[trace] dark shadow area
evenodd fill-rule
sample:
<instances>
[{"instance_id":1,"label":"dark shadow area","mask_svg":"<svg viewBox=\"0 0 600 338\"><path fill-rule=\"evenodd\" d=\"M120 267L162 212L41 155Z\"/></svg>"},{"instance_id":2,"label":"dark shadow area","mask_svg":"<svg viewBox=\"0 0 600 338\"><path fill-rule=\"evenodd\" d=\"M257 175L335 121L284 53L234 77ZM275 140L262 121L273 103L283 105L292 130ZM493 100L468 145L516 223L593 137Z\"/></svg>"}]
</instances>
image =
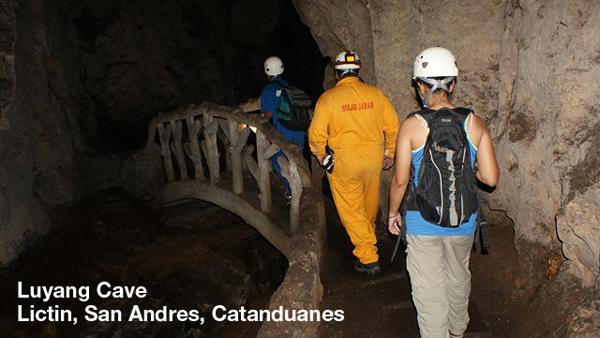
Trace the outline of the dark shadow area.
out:
<instances>
[{"instance_id":1,"label":"dark shadow area","mask_svg":"<svg viewBox=\"0 0 600 338\"><path fill-rule=\"evenodd\" d=\"M310 28L303 24L290 0L280 0L281 6L281 15L275 30L273 43L274 47L272 54L279 56L285 64L285 70L284 74L285 78L305 90L310 97L314 105L323 91L323 86L324 70L329 61L323 57L310 32Z\"/></svg>"},{"instance_id":2,"label":"dark shadow area","mask_svg":"<svg viewBox=\"0 0 600 338\"><path fill-rule=\"evenodd\" d=\"M488 238L492 249L485 255L474 250L471 254L470 265L472 281L471 301L479 304L483 321L494 337L524 337L519 331L518 321L526 316L523 300L515 298L514 281L518 273L518 264L517 253L513 242L514 236L513 224L499 212L490 211L485 203L480 210L487 220ZM476 237L474 247L479 245L479 239Z\"/></svg>"},{"instance_id":3,"label":"dark shadow area","mask_svg":"<svg viewBox=\"0 0 600 338\"><path fill-rule=\"evenodd\" d=\"M260 327L261 322L225 323L212 321L210 313L215 305L221 304L230 308L246 307L260 309L267 308L272 293L282 281L287 269L287 260L261 236L237 216L208 203L197 201L161 208L153 208L119 190L110 190L71 206L58 208L52 213L52 231L7 268L0 270L0 291L3 301L0 307L0 337L59 337L92 335L99 337L185 337L198 336L243 337L254 336ZM26 286L35 285L90 286L90 301L84 302L74 299L52 299L46 303L39 300L17 299L17 281L22 281ZM204 325L194 321L151 322L127 321L136 304L142 309L159 310L163 308L182 310L197 310L207 319ZM79 319L78 324L45 322L16 324L17 306L22 304L26 316L33 304L36 310L58 305L60 309L70 309ZM148 292L147 297L128 299L102 299L96 296L96 285L105 280L112 285L145 286ZM117 309L122 311L122 321L110 322L88 322L84 319L85 309L89 304L101 309Z\"/></svg>"},{"instance_id":4,"label":"dark shadow area","mask_svg":"<svg viewBox=\"0 0 600 338\"><path fill-rule=\"evenodd\" d=\"M321 93L325 61L310 33L309 28L302 23L290 0L182 1L166 1L152 0L141 2L110 0L59 1L51 0L47 5L55 15L48 13L48 19L53 21L53 29L48 32L57 48L56 62L64 64L64 70L67 81L56 89L64 100L65 108L73 112L88 142L94 149L104 152L138 149L145 139L147 122L156 114L170 111L181 106L208 101L226 105L234 105L258 96L267 81L263 69L263 61L270 55L279 55L285 63L285 76L306 91L315 102Z\"/></svg>"}]
</instances>

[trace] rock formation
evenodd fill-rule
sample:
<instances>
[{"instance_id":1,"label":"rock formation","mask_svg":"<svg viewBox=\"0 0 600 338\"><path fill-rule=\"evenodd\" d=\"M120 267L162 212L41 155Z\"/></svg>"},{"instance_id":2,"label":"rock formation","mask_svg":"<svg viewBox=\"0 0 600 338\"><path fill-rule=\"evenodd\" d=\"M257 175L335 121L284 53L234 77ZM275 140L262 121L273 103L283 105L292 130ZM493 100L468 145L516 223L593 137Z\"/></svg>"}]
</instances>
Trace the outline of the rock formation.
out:
<instances>
[{"instance_id":1,"label":"rock formation","mask_svg":"<svg viewBox=\"0 0 600 338\"><path fill-rule=\"evenodd\" d=\"M354 49L361 55L365 63L362 73L365 80L376 84L389 96L401 118L418 108L410 80L413 58L422 50L431 46L444 46L455 52L460 72L456 101L462 105L473 107L487 122L494 138L501 171L500 185L495 193L485 196L492 208L504 210L514 222L517 249L524 255L527 244L532 242L551 249L561 244L565 255L571 262L569 270L589 286L597 283L600 273L599 190L598 181L600 168L599 137L598 91L593 84L600 75L600 4L592 1L505 1L390 1L353 0L344 2L304 0L294 0L295 4L304 22L310 27L323 55L334 57L341 49ZM333 83L329 77L326 87Z\"/></svg>"},{"instance_id":2,"label":"rock formation","mask_svg":"<svg viewBox=\"0 0 600 338\"><path fill-rule=\"evenodd\" d=\"M146 168L154 160L143 158L138 161L128 156L103 155L125 144L131 149L143 143L148 119L156 113L203 100L228 104L256 96L262 84L261 60L275 50L265 40L273 39L278 26L270 20L250 21L247 14L258 12L265 17L276 16L282 2L254 1L177 2L175 7L164 1L135 2L87 0L4 0L0 5L0 231L0 266L10 262L30 239L45 231L48 211L52 206L78 198L91 191L120 184L140 195L147 193L136 180L152 181L158 168ZM456 102L471 107L486 120L493 135L502 175L496 193L484 196L491 208L501 210L515 222L515 244L523 256L532 242L551 251L562 247L569 271L586 286L600 286L600 118L596 85L600 72L600 2L585 0L551 0L429 1L357 0L338 1L292 0L301 17L309 27L323 55L333 57L342 49L355 49L364 59L362 78L380 87L390 98L401 118L418 108L410 80L413 57L425 47L440 45L450 48L458 59L460 72ZM240 79L232 73L242 70L252 75ZM331 87L334 75L328 71L325 84ZM165 17L177 18L173 23L160 20Z\"/></svg>"},{"instance_id":3,"label":"rock formation","mask_svg":"<svg viewBox=\"0 0 600 338\"><path fill-rule=\"evenodd\" d=\"M47 36L48 27L43 4L39 1L18 1L8 0L0 5L0 107L0 201L0 265L4 265L16 256L35 234L43 232L47 224L46 210L51 206L71 200L80 195L76 185L76 166L75 157L79 128L71 129L73 116L62 105L62 81L63 64L57 63Z\"/></svg>"},{"instance_id":4,"label":"rock formation","mask_svg":"<svg viewBox=\"0 0 600 338\"><path fill-rule=\"evenodd\" d=\"M0 191L0 267L12 260L32 238L46 230L48 212L55 205L71 201L105 188L122 187L138 196L149 197L163 178L159 153L130 155L145 144L148 124L151 117L178 107L206 101L235 105L257 95L266 81L261 64L267 55L284 53L281 41L298 40L298 25L304 27L307 40L312 41L309 33L299 20L290 20L290 14L296 15L291 4L284 1L170 1L152 0L141 3L113 0L22 0L7 0L0 3ZM311 48L294 49L293 55L299 65L322 60L314 43ZM319 69L300 69L296 72L306 78L320 86Z\"/></svg>"}]
</instances>

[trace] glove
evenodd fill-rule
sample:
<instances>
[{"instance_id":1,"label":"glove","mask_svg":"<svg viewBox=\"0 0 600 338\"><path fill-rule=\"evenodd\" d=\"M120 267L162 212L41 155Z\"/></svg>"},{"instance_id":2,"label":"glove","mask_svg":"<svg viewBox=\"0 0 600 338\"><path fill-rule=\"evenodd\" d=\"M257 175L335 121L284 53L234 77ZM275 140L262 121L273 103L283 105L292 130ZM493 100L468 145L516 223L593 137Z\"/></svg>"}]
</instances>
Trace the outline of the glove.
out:
<instances>
[{"instance_id":1,"label":"glove","mask_svg":"<svg viewBox=\"0 0 600 338\"><path fill-rule=\"evenodd\" d=\"M333 170L334 165L334 161L333 154L329 154L329 152L323 159L321 165L327 172L331 174Z\"/></svg>"}]
</instances>

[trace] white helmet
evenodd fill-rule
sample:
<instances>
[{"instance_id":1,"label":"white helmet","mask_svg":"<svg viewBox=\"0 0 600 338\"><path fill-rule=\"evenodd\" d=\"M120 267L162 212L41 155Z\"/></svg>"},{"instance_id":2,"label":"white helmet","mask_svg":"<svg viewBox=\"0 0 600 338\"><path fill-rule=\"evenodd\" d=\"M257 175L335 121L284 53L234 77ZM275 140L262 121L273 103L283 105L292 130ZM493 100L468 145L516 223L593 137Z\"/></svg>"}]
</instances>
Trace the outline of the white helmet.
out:
<instances>
[{"instance_id":1,"label":"white helmet","mask_svg":"<svg viewBox=\"0 0 600 338\"><path fill-rule=\"evenodd\" d=\"M458 76L458 70L455 58L451 52L447 49L442 47L433 47L423 50L415 59L413 67L413 79L421 78L442 77L454 77Z\"/></svg>"},{"instance_id":2,"label":"white helmet","mask_svg":"<svg viewBox=\"0 0 600 338\"><path fill-rule=\"evenodd\" d=\"M283 63L281 59L276 56L272 56L267 58L264 62L264 70L266 75L271 76L276 76L283 73L284 69Z\"/></svg>"},{"instance_id":3,"label":"white helmet","mask_svg":"<svg viewBox=\"0 0 600 338\"><path fill-rule=\"evenodd\" d=\"M417 79L425 83L430 89L428 93L424 96L417 90L422 102L423 107L427 108L429 99L434 91L440 89L445 91L451 95L450 84L455 80L458 75L458 70L455 58L448 49L440 47L433 47L424 50L416 57L413 66L413 80Z\"/></svg>"},{"instance_id":4,"label":"white helmet","mask_svg":"<svg viewBox=\"0 0 600 338\"><path fill-rule=\"evenodd\" d=\"M361 66L361 60L359 56L355 52L351 51L342 51L336 56L334 69L339 70L352 70L357 71Z\"/></svg>"}]
</instances>

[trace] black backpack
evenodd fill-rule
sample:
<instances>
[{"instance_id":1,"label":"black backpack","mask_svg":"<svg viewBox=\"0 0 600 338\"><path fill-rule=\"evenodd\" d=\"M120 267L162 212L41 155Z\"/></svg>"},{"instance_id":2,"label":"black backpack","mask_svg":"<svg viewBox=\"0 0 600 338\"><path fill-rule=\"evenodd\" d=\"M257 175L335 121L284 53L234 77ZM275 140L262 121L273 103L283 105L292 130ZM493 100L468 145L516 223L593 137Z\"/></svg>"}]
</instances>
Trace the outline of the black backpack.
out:
<instances>
[{"instance_id":1,"label":"black backpack","mask_svg":"<svg viewBox=\"0 0 600 338\"><path fill-rule=\"evenodd\" d=\"M290 85L281 87L280 104L278 110L278 119L280 124L287 129L297 131L302 131L307 130L310 124L312 116L312 103L308 95L300 88L291 84Z\"/></svg>"},{"instance_id":2,"label":"black backpack","mask_svg":"<svg viewBox=\"0 0 600 338\"><path fill-rule=\"evenodd\" d=\"M472 110L464 108L458 108L452 109L444 108L436 111L426 109L412 114L420 115L427 123L430 130L423 149L423 157L418 175L419 179L416 187L412 187L413 205L428 222L445 227L457 227L461 224L467 222L472 214L478 210L478 202L474 174L470 164L471 159L468 139L464 127L464 122Z\"/></svg>"}]
</instances>

